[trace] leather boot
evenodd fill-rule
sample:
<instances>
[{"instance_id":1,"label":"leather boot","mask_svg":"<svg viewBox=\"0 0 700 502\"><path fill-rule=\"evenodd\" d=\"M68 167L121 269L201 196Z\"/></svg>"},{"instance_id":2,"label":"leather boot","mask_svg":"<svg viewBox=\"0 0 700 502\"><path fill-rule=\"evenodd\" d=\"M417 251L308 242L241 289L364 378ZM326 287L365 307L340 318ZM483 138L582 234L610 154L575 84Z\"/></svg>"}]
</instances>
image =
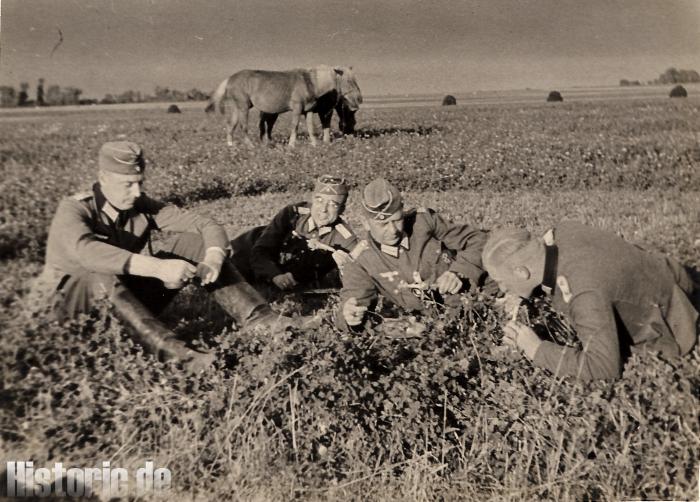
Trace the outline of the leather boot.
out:
<instances>
[{"instance_id":1,"label":"leather boot","mask_svg":"<svg viewBox=\"0 0 700 502\"><path fill-rule=\"evenodd\" d=\"M123 286L116 287L111 299L117 317L130 328L131 335L148 352L155 355L162 362L173 360L183 361L188 369L195 371L203 370L212 364L214 358L212 354L205 354L187 348L184 343L176 338L174 333L170 330L149 311L133 294L129 289Z\"/></svg>"},{"instance_id":2,"label":"leather boot","mask_svg":"<svg viewBox=\"0 0 700 502\"><path fill-rule=\"evenodd\" d=\"M269 328L275 331L283 331L289 327L293 327L303 329L308 327L308 317L293 318L282 315L274 311L256 289L248 283L230 260L225 260L218 281L221 285L212 290L215 300L236 322L240 329L247 330L260 326Z\"/></svg>"}]
</instances>

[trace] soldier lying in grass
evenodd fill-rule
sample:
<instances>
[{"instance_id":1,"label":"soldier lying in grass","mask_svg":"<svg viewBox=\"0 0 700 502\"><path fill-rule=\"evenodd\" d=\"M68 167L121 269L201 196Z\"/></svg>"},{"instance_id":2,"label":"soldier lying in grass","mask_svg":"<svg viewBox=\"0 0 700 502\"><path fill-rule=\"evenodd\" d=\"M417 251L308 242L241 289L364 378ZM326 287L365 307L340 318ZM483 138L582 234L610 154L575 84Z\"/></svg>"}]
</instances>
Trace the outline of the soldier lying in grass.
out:
<instances>
[{"instance_id":1,"label":"soldier lying in grass","mask_svg":"<svg viewBox=\"0 0 700 502\"><path fill-rule=\"evenodd\" d=\"M624 361L633 349L660 351L666 357L678 357L688 353L696 342L698 326L698 286L685 268L670 258L648 252L610 233L573 222L563 222L540 237L533 237L527 230L509 229L494 231L483 250L483 263L489 274L506 294L528 299L537 288L552 297L553 307L568 316L581 343L581 350L541 340L531 328L514 320L504 327L505 342L521 349L534 364L547 369L556 375L571 375L585 380L621 377Z\"/></svg>"},{"instance_id":2,"label":"soldier lying in grass","mask_svg":"<svg viewBox=\"0 0 700 502\"><path fill-rule=\"evenodd\" d=\"M410 312L421 312L426 308L421 296L430 290L435 301L441 302L467 289L480 285L486 276L481 264L481 253L487 234L468 225L448 223L432 209L420 208L405 211L402 197L398 189L382 178L378 178L367 185L362 192L362 222L368 234L354 260L345 265L342 278L343 283L338 314L336 317L338 328L358 330L362 328L370 311L374 309L380 293L388 300Z\"/></svg>"},{"instance_id":3,"label":"soldier lying in grass","mask_svg":"<svg viewBox=\"0 0 700 502\"><path fill-rule=\"evenodd\" d=\"M347 262L358 241L354 232L342 216L348 196L348 187L345 180L326 175L317 179L311 200L288 205L278 212L269 225L254 228L236 237L232 242L235 263L246 279L253 283L268 284L279 290L288 291L297 288L328 286L339 286L338 270Z\"/></svg>"},{"instance_id":4,"label":"soldier lying in grass","mask_svg":"<svg viewBox=\"0 0 700 502\"><path fill-rule=\"evenodd\" d=\"M223 228L212 220L150 198L142 192L145 163L141 148L131 141L106 142L99 151L99 180L89 191L63 199L58 207L49 231L44 270L35 282L30 295L30 306L36 308L49 307L59 321L89 312L97 298L107 298L113 305L116 313L131 329L132 335L144 348L166 360L177 359L185 361L193 369L199 369L211 363L211 356L188 349L156 316L168 305L182 285L196 278L211 292L218 303L243 327L262 325L272 327L293 324L291 319L280 317L242 277L228 257L229 241ZM151 232L160 230L177 233L154 254L151 243Z\"/></svg>"}]
</instances>

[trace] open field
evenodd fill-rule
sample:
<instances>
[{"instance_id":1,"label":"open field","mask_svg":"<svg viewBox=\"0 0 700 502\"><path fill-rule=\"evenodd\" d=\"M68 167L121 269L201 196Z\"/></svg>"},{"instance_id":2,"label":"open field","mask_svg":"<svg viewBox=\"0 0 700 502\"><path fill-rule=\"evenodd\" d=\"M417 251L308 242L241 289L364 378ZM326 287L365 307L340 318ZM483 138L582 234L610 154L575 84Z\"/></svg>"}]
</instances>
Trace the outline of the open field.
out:
<instances>
[{"instance_id":1,"label":"open field","mask_svg":"<svg viewBox=\"0 0 700 502\"><path fill-rule=\"evenodd\" d=\"M302 138L294 152L283 147L289 118L283 116L274 130L277 142L272 148L226 148L220 119L191 108L175 116L147 109L57 112L0 118L1 193L0 198L0 258L5 272L0 280L0 459L32 459L37 466L55 462L88 467L103 459L124 467L141 466L146 458L173 471L173 500L397 499L424 500L533 500L696 499L700 464L700 348L678 362L650 354L631 358L622 381L583 383L555 379L500 346L499 313L490 298L466 297L469 308L456 317L437 311L425 317L428 330L421 338L395 339L388 330L353 337L337 333L332 326L334 298L292 297L276 304L289 312L317 312L325 320L320 330L272 337L263 333L239 337L215 305L188 287L167 312L167 320L184 338L212 346L219 356L216 368L196 378L143 356L107 311L62 327L21 313L29 278L40 270L48 224L59 199L91 185L99 145L122 136L143 144L149 159L147 192L215 217L231 235L268 220L283 204L305 197L314 177L325 172L346 174L355 187L380 174L404 188L409 205L427 205L456 220L465 220L485 228L511 223L540 230L568 217L614 231L649 248L672 254L690 265L700 263L700 100L642 99L638 97L548 104L534 101L452 107L369 108L358 113L358 134L315 149ZM554 322L537 309L531 310L532 323ZM357 191L348 207L350 222L356 222Z\"/></svg>"}]
</instances>

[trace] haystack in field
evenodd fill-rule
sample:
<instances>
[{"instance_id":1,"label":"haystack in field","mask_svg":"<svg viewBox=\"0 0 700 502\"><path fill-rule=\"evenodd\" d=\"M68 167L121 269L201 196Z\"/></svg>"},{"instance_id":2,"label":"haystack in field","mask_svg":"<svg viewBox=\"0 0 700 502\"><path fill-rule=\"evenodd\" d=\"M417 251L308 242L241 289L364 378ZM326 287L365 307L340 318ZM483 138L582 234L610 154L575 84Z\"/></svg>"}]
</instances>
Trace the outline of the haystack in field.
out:
<instances>
[{"instance_id":1,"label":"haystack in field","mask_svg":"<svg viewBox=\"0 0 700 502\"><path fill-rule=\"evenodd\" d=\"M676 86L672 88L669 94L670 99L671 98L683 98L687 97L687 90L681 85L676 85Z\"/></svg>"},{"instance_id":2,"label":"haystack in field","mask_svg":"<svg viewBox=\"0 0 700 502\"><path fill-rule=\"evenodd\" d=\"M168 113L181 113L181 111L177 105L176 104L172 104L168 107L167 112Z\"/></svg>"},{"instance_id":3,"label":"haystack in field","mask_svg":"<svg viewBox=\"0 0 700 502\"><path fill-rule=\"evenodd\" d=\"M563 98L560 92L558 91L551 91L548 96L547 98L547 102L563 102Z\"/></svg>"},{"instance_id":4,"label":"haystack in field","mask_svg":"<svg viewBox=\"0 0 700 502\"><path fill-rule=\"evenodd\" d=\"M445 106L456 105L457 103L456 98L452 95L446 95L443 99L442 101L442 105Z\"/></svg>"}]
</instances>

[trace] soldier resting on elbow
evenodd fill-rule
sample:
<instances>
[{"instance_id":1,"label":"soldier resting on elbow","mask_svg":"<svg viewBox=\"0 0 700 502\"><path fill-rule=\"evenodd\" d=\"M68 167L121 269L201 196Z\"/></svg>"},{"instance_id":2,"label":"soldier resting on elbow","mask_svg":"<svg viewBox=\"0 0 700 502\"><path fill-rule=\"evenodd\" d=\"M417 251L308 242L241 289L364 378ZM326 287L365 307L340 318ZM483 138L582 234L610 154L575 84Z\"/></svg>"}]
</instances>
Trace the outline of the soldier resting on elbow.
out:
<instances>
[{"instance_id":1,"label":"soldier resting on elbow","mask_svg":"<svg viewBox=\"0 0 700 502\"><path fill-rule=\"evenodd\" d=\"M142 192L145 163L141 148L135 142L106 142L99 151L98 180L89 191L65 198L60 202L50 227L44 269L33 285L29 298L30 308L48 308L61 321L89 312L96 298L107 298L112 304L117 315L130 329L132 336L147 350L166 360L175 359L185 361L191 370L201 369L212 362L211 356L191 350L156 318L185 283L197 278L241 328L261 325L275 328L291 325L292 321L273 312L264 300L243 278L229 259L229 241L223 228L212 220L150 198ZM151 241L152 231L162 231L177 233L154 253Z\"/></svg>"},{"instance_id":2,"label":"soldier resting on elbow","mask_svg":"<svg viewBox=\"0 0 700 502\"><path fill-rule=\"evenodd\" d=\"M404 210L402 197L398 189L382 178L378 178L367 185L362 192L362 221L367 233L367 240L362 242L362 251L343 269L341 297L336 322L340 329L362 329L369 313L375 306L380 293L388 300L410 312L421 312L426 308L421 296L428 290L437 292L441 302L467 289L481 285L485 275L481 265L481 253L487 234L468 225L448 223L433 210L424 208Z\"/></svg>"},{"instance_id":3,"label":"soldier resting on elbow","mask_svg":"<svg viewBox=\"0 0 700 502\"><path fill-rule=\"evenodd\" d=\"M538 288L551 297L553 307L567 316L577 333L582 349L563 346L540 339L532 329L516 321L509 322L504 328L504 343L519 347L534 364L561 376L571 375L585 380L617 378L621 376L625 357L635 348L659 351L668 357L678 357L689 352L697 340L698 318L698 287L686 269L670 258L647 252L611 233L573 222L563 222L540 237L533 237L527 230L507 229L493 232L483 250L483 263L489 274L506 294L527 299Z\"/></svg>"},{"instance_id":4,"label":"soldier resting on elbow","mask_svg":"<svg viewBox=\"0 0 700 502\"><path fill-rule=\"evenodd\" d=\"M254 228L236 237L231 243L234 253L235 264L248 281L262 285L269 284L278 290L287 291L299 288L326 286L339 286L338 272L350 259L358 240L351 227L342 217L348 195L348 187L345 180L325 175L317 180L310 202L301 202L289 205L280 210L268 225Z\"/></svg>"}]
</instances>

